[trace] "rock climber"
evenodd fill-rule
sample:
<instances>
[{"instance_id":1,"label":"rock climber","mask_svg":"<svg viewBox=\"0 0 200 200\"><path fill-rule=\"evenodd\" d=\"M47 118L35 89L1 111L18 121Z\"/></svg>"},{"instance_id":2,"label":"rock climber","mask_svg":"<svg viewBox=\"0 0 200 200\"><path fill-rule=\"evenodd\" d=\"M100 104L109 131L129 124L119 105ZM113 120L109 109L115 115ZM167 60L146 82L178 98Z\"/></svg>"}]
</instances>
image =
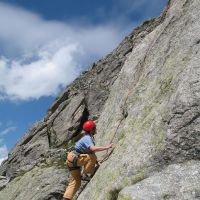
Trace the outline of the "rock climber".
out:
<instances>
[{"instance_id":1,"label":"rock climber","mask_svg":"<svg viewBox=\"0 0 200 200\"><path fill-rule=\"evenodd\" d=\"M66 162L69 169L72 177L64 194L63 199L64 200L72 200L75 194L78 190L79 189L81 184L81 180L85 180L89 181L95 170L95 166L98 165L97 156L96 158L95 152L98 151L103 151L112 148L112 144L110 144L106 146L96 146L95 143L96 125L94 121L90 120L83 124L83 130L85 131L84 135L75 145L72 151L68 153ZM81 171L81 167L83 167L83 170L81 174Z\"/></svg>"}]
</instances>

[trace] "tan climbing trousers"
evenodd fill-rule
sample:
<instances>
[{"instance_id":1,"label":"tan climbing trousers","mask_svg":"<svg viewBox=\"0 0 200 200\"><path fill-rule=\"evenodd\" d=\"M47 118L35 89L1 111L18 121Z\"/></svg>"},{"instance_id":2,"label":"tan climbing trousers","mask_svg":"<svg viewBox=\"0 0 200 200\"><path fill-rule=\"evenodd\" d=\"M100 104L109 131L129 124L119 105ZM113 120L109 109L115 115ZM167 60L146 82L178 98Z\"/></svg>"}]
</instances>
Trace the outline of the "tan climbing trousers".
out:
<instances>
[{"instance_id":1,"label":"tan climbing trousers","mask_svg":"<svg viewBox=\"0 0 200 200\"><path fill-rule=\"evenodd\" d=\"M63 197L72 200L73 198L73 197L80 187L81 183L81 168L76 169L70 170L71 176L72 177L65 192ZM84 166L83 170L83 174L93 174L94 172L95 166L97 159L96 155L94 154L80 154L78 157L77 162L77 166L80 167ZM74 152L73 151L68 154L66 163L69 168L73 168L73 163L72 165L75 156L76 156Z\"/></svg>"}]
</instances>

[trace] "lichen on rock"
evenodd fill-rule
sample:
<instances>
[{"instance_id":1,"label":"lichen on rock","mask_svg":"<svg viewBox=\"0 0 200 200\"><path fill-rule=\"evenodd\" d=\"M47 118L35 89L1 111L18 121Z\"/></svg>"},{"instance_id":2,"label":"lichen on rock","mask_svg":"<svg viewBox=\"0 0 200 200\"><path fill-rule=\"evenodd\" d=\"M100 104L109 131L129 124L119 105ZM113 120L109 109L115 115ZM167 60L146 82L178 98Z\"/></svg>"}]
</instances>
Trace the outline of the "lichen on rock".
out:
<instances>
[{"instance_id":1,"label":"lichen on rock","mask_svg":"<svg viewBox=\"0 0 200 200\"><path fill-rule=\"evenodd\" d=\"M0 166L0 175L7 176L6 183L1 187L0 198L9 200L14 199L18 200L31 199L35 200L50 199L62 199L62 194L68 181L68 174L65 164L65 149L71 146L82 136L82 124L89 119L97 120L97 145L104 145L114 142L114 150L107 161L102 164L90 182L86 185L82 185L83 192L79 191L75 199L82 200L88 199L101 200L160 199L199 199L199 190L200 129L200 44L199 40L200 30L200 23L199 19L200 5L198 0L171 0L160 17L145 22L124 39L116 49L104 58L95 63L61 93L50 108L46 117L32 127L22 139L18 142L10 153L8 159ZM30 187L32 191L31 198L27 196ZM8 197L8 190L12 191ZM99 158L103 155L99 153Z\"/></svg>"}]
</instances>

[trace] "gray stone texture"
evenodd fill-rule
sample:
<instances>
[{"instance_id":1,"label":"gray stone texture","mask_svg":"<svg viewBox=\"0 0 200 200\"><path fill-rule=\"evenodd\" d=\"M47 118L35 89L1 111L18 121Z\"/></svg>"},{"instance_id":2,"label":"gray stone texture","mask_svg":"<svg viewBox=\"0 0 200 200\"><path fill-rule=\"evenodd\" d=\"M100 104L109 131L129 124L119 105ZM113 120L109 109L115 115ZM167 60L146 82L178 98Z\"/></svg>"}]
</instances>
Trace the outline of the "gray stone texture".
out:
<instances>
[{"instance_id":1,"label":"gray stone texture","mask_svg":"<svg viewBox=\"0 0 200 200\"><path fill-rule=\"evenodd\" d=\"M91 181L86 185L82 184L82 189L74 199L83 200L97 200L160 199L198 199L200 195L199 182L200 134L200 18L200 4L198 0L171 0L160 17L147 21L137 28L112 52L104 58L91 65L88 70L84 72L60 94L49 109L46 117L34 125L15 146L9 154L8 158L0 167L0 175L4 176L0 181L0 200L22 200L26 199L35 200L61 200L67 183L69 174L65 165L65 149L73 145L75 141L81 137L83 123L90 118L97 121L97 145L114 144L114 150L107 161L103 163ZM106 152L98 154L99 159Z\"/></svg>"},{"instance_id":2,"label":"gray stone texture","mask_svg":"<svg viewBox=\"0 0 200 200\"><path fill-rule=\"evenodd\" d=\"M0 193L0 200L26 200L24 199L31 200L53 200L62 199L63 193L65 190L65 186L68 179L67 175L66 170L57 168L52 166L53 167L36 167L28 172L20 176L19 176L10 182Z\"/></svg>"},{"instance_id":3,"label":"gray stone texture","mask_svg":"<svg viewBox=\"0 0 200 200\"><path fill-rule=\"evenodd\" d=\"M8 181L6 177L4 176L0 176L0 191L2 189L7 185Z\"/></svg>"},{"instance_id":4,"label":"gray stone texture","mask_svg":"<svg viewBox=\"0 0 200 200\"><path fill-rule=\"evenodd\" d=\"M200 32L200 22L198 19L200 7L199 1L195 0L187 1L180 0L170 1L168 10L164 21L150 33L138 44L133 49L131 53L128 57L116 81L112 87L111 92L98 121L98 143L104 145L109 142L113 142L115 147L114 151L109 160L102 164L102 165L88 186L77 199L81 200L85 199L112 200L118 198L118 193L125 187L136 183L148 177L152 176L157 171L170 164L184 162L187 160L199 160L199 137L200 131L199 122L200 100L199 86L200 76L199 72L200 54L199 38Z\"/></svg>"},{"instance_id":5,"label":"gray stone texture","mask_svg":"<svg viewBox=\"0 0 200 200\"><path fill-rule=\"evenodd\" d=\"M200 199L200 163L192 161L186 163L180 164L174 164L167 167L166 169L159 173L157 173L150 177L132 186L127 187L122 190L119 194L118 200L146 200L162 200L160 199L167 200L195 200Z\"/></svg>"}]
</instances>

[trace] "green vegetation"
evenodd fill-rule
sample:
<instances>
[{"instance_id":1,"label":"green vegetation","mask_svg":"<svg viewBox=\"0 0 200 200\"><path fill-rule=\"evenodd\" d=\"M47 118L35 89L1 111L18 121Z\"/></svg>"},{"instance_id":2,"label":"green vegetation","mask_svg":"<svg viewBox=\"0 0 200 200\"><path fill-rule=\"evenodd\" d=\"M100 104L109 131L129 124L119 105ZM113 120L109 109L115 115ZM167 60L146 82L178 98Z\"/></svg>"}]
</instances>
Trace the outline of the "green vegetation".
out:
<instances>
[{"instance_id":1,"label":"green vegetation","mask_svg":"<svg viewBox=\"0 0 200 200\"><path fill-rule=\"evenodd\" d=\"M135 127L137 124L137 120L132 119L131 118L128 122L129 127Z\"/></svg>"},{"instance_id":2,"label":"green vegetation","mask_svg":"<svg viewBox=\"0 0 200 200\"><path fill-rule=\"evenodd\" d=\"M120 199L121 200L132 200L132 198L127 195L123 194L124 195L119 195Z\"/></svg>"},{"instance_id":3,"label":"green vegetation","mask_svg":"<svg viewBox=\"0 0 200 200\"><path fill-rule=\"evenodd\" d=\"M19 179L21 179L19 178L23 176L29 171L19 170L21 171L17 171L16 174Z\"/></svg>"},{"instance_id":4,"label":"green vegetation","mask_svg":"<svg viewBox=\"0 0 200 200\"><path fill-rule=\"evenodd\" d=\"M107 196L107 200L117 200L118 198L119 192L123 189L121 188L116 188L111 190L110 190Z\"/></svg>"},{"instance_id":5,"label":"green vegetation","mask_svg":"<svg viewBox=\"0 0 200 200\"><path fill-rule=\"evenodd\" d=\"M133 185L141 181L145 178L145 173L144 169L142 169L138 171L137 174L132 177L131 178L131 185Z\"/></svg>"},{"instance_id":6,"label":"green vegetation","mask_svg":"<svg viewBox=\"0 0 200 200\"><path fill-rule=\"evenodd\" d=\"M160 94L161 96L169 93L174 91L171 85L171 84L173 77L174 76L170 75L166 77L164 77L166 78L161 81L160 91Z\"/></svg>"},{"instance_id":7,"label":"green vegetation","mask_svg":"<svg viewBox=\"0 0 200 200\"><path fill-rule=\"evenodd\" d=\"M168 194L164 194L163 196L163 200L169 200L170 199L170 195Z\"/></svg>"},{"instance_id":8,"label":"green vegetation","mask_svg":"<svg viewBox=\"0 0 200 200\"><path fill-rule=\"evenodd\" d=\"M107 199L110 200L117 200L119 195L119 193L122 189L126 187L126 186L133 185L141 181L145 178L145 171L144 169L140 169L135 175L130 177L126 177L120 184L119 186L114 188L110 189L107 195ZM126 196L122 195L124 196L120 196L120 199L127 200L131 199L130 198Z\"/></svg>"},{"instance_id":9,"label":"green vegetation","mask_svg":"<svg viewBox=\"0 0 200 200\"><path fill-rule=\"evenodd\" d=\"M48 139L49 141L49 145L51 148L55 148L56 147L57 139L56 131L52 128L54 127L49 127L51 128L47 128Z\"/></svg>"},{"instance_id":10,"label":"green vegetation","mask_svg":"<svg viewBox=\"0 0 200 200\"><path fill-rule=\"evenodd\" d=\"M151 144L155 146L155 150L157 154L158 153L163 149L164 144L163 142L165 137L165 133L162 127L161 121L160 123L154 125L153 130L154 135L152 136L151 140Z\"/></svg>"},{"instance_id":11,"label":"green vegetation","mask_svg":"<svg viewBox=\"0 0 200 200\"><path fill-rule=\"evenodd\" d=\"M126 177L121 184L122 185L121 187L123 188L130 185L133 185L143 180L144 178L145 180L145 170L143 169L139 169L141 170L138 170L136 174L130 177Z\"/></svg>"},{"instance_id":12,"label":"green vegetation","mask_svg":"<svg viewBox=\"0 0 200 200\"><path fill-rule=\"evenodd\" d=\"M143 109L142 113L142 117L145 118L149 115L153 108L152 104L151 106L145 106Z\"/></svg>"},{"instance_id":13,"label":"green vegetation","mask_svg":"<svg viewBox=\"0 0 200 200\"><path fill-rule=\"evenodd\" d=\"M183 61L184 66L188 64L191 59L192 54L193 52L192 51L192 47L188 48L188 49L185 54L185 57L182 59Z\"/></svg>"},{"instance_id":14,"label":"green vegetation","mask_svg":"<svg viewBox=\"0 0 200 200\"><path fill-rule=\"evenodd\" d=\"M122 130L119 137L119 140L125 139L126 133L129 131L123 130Z\"/></svg>"}]
</instances>

